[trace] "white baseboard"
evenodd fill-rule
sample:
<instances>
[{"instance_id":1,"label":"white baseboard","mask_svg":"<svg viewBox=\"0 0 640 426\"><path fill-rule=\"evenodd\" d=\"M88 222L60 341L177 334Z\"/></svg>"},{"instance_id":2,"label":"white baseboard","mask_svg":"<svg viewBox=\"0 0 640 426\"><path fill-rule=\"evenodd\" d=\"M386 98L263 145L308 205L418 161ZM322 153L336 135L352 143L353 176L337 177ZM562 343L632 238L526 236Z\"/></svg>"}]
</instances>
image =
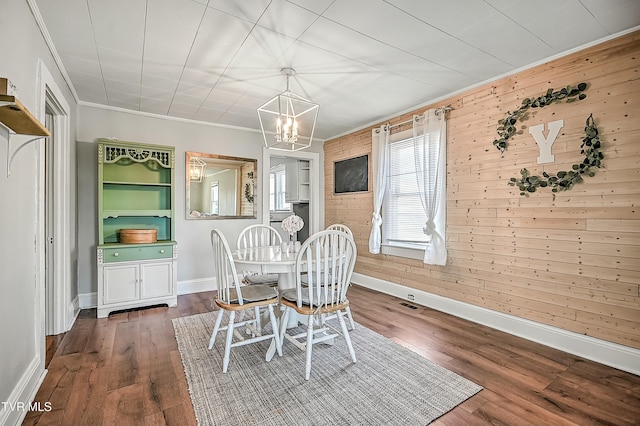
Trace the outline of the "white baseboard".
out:
<instances>
[{"instance_id":1,"label":"white baseboard","mask_svg":"<svg viewBox=\"0 0 640 426\"><path fill-rule=\"evenodd\" d=\"M20 425L23 421L46 375L47 371L44 367L44 362L37 355L29 365L9 396L0 406L0 425Z\"/></svg>"},{"instance_id":2,"label":"white baseboard","mask_svg":"<svg viewBox=\"0 0 640 426\"><path fill-rule=\"evenodd\" d=\"M211 291L216 289L215 279L212 277L204 278L185 281L179 281L177 287L178 295L182 295L207 291Z\"/></svg>"},{"instance_id":3,"label":"white baseboard","mask_svg":"<svg viewBox=\"0 0 640 426\"><path fill-rule=\"evenodd\" d=\"M640 350L554 327L447 298L387 281L357 273L353 273L352 283L368 288L465 319L575 355L606 365L638 375L640 375ZM408 294L415 296L413 300L409 299Z\"/></svg>"},{"instance_id":4,"label":"white baseboard","mask_svg":"<svg viewBox=\"0 0 640 426\"><path fill-rule=\"evenodd\" d=\"M65 332L71 330L74 324L76 319L80 312L81 307L80 309L79 294L71 301L68 308L66 326Z\"/></svg>"},{"instance_id":5,"label":"white baseboard","mask_svg":"<svg viewBox=\"0 0 640 426\"><path fill-rule=\"evenodd\" d=\"M97 307L97 299L98 297L97 292L86 293L78 294L78 303L80 309L89 309Z\"/></svg>"}]
</instances>

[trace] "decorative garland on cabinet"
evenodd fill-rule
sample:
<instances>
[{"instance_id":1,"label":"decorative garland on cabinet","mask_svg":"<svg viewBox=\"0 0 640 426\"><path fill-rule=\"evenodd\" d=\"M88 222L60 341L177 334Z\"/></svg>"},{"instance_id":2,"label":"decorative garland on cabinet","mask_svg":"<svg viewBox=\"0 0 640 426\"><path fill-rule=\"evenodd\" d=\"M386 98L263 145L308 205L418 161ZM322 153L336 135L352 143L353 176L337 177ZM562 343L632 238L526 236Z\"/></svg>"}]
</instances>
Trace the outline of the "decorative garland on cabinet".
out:
<instances>
[{"instance_id":1,"label":"decorative garland on cabinet","mask_svg":"<svg viewBox=\"0 0 640 426\"><path fill-rule=\"evenodd\" d=\"M585 136L582 141L581 148L581 154L586 156L580 164L573 164L570 171L560 171L555 174L543 172L542 176L533 175L525 168L521 169L521 178L511 177L508 183L511 186L518 186L521 196L526 196L542 187L550 187L553 193L571 189L575 184L583 180L582 175L594 176L593 168L600 168L604 157L600 150L601 144L598 130L591 113L586 121L585 130ZM587 83L579 83L576 87L568 86L557 91L551 88L543 95L532 98L525 98L519 108L513 112L508 111L505 119L499 120L497 131L499 138L493 141L493 145L502 153L506 151L509 139L517 133L516 123L525 119L529 110L533 108L540 108L563 101L569 103L587 98L583 92L587 87Z\"/></svg>"}]
</instances>

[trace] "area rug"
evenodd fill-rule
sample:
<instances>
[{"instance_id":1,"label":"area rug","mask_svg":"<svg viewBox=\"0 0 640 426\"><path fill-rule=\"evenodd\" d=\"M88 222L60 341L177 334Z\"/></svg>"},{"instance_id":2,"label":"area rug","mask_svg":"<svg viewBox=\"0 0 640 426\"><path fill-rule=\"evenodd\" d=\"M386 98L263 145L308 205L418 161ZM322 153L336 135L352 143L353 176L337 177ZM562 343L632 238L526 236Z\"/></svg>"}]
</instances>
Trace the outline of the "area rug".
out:
<instances>
[{"instance_id":1,"label":"area rug","mask_svg":"<svg viewBox=\"0 0 640 426\"><path fill-rule=\"evenodd\" d=\"M305 354L288 342L283 345L283 357L275 356L270 363L263 359L270 341L232 348L228 372L222 374L222 360L225 331L219 336L213 349L208 351L208 344L217 313L212 312L172 320L196 417L199 425L426 425L480 391L480 386L436 364L359 324L350 334L358 362L353 364L343 339L337 339L333 346L321 344L314 345L310 381L304 381Z\"/></svg>"}]
</instances>

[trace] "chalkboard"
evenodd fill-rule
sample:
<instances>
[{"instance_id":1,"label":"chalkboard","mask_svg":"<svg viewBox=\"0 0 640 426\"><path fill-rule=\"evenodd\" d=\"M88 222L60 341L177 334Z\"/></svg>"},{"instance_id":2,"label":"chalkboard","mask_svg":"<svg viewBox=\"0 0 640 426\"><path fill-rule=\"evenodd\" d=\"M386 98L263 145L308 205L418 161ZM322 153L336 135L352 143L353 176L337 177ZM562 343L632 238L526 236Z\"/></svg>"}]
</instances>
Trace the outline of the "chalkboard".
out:
<instances>
[{"instance_id":1,"label":"chalkboard","mask_svg":"<svg viewBox=\"0 0 640 426\"><path fill-rule=\"evenodd\" d=\"M334 193L338 194L358 192L366 192L369 190L368 179L368 155L364 155L358 157L334 162Z\"/></svg>"}]
</instances>

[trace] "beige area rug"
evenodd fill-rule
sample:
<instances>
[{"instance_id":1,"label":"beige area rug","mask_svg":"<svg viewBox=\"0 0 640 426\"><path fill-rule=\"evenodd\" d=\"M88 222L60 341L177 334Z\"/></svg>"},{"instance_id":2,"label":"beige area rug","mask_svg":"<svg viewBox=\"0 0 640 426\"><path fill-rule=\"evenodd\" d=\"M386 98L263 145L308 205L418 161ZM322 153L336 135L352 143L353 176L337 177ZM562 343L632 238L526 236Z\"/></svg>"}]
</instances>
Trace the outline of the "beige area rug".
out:
<instances>
[{"instance_id":1,"label":"beige area rug","mask_svg":"<svg viewBox=\"0 0 640 426\"><path fill-rule=\"evenodd\" d=\"M310 381L304 381L305 354L289 342L285 342L282 357L275 356L269 364L263 359L270 341L232 348L228 373L222 373L224 331L211 351L207 348L217 312L212 312L172 320L196 416L200 425L426 425L455 407L481 390L480 386L430 361L359 324L350 334L357 358L357 364L352 362L343 339L337 339L334 346L314 345Z\"/></svg>"}]
</instances>

